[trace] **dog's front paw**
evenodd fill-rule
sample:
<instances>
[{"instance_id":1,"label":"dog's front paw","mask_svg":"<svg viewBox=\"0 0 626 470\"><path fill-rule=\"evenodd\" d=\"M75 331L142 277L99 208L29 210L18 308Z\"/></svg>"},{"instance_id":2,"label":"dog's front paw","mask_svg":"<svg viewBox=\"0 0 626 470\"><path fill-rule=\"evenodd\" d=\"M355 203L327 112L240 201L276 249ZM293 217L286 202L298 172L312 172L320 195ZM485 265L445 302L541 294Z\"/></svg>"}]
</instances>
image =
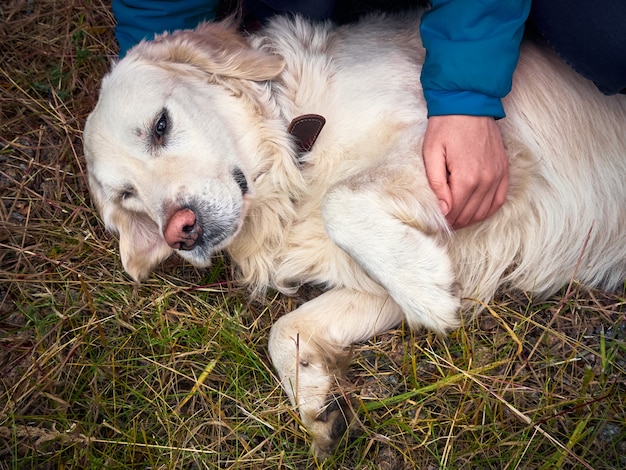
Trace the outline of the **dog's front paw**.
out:
<instances>
[{"instance_id":1,"label":"dog's front paw","mask_svg":"<svg viewBox=\"0 0 626 470\"><path fill-rule=\"evenodd\" d=\"M301 415L303 422L310 434L312 439L311 450L318 459L325 459L334 454L342 440L356 434L359 428L357 422L351 402L344 395L330 394L324 406L321 410L305 410L301 409Z\"/></svg>"},{"instance_id":2,"label":"dog's front paw","mask_svg":"<svg viewBox=\"0 0 626 470\"><path fill-rule=\"evenodd\" d=\"M432 284L422 289L412 289L408 286L402 290L395 286L394 297L404 312L406 321L411 329L425 328L439 334L446 334L460 327L461 323L460 310L461 305L460 290L457 284L452 281L443 285Z\"/></svg>"},{"instance_id":3,"label":"dog's front paw","mask_svg":"<svg viewBox=\"0 0 626 470\"><path fill-rule=\"evenodd\" d=\"M305 303L296 310L278 319L270 331L268 349L273 364L280 378L281 384L291 403L299 412L303 424L311 434L313 451L321 459L333 453L343 436L357 428L352 405L344 392L348 387L343 378L345 368L349 362L352 344L363 341L400 323L402 319L402 313L397 304L390 301L388 295L370 294L346 288L335 288Z\"/></svg>"}]
</instances>

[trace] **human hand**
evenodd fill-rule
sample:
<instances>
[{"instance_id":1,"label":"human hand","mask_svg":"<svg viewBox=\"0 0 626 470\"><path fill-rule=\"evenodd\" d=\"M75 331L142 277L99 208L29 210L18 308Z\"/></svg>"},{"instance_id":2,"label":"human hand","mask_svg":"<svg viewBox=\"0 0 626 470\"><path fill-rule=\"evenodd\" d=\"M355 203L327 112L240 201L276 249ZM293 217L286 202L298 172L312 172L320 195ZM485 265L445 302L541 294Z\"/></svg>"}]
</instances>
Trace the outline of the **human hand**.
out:
<instances>
[{"instance_id":1,"label":"human hand","mask_svg":"<svg viewBox=\"0 0 626 470\"><path fill-rule=\"evenodd\" d=\"M428 123L423 146L423 156L428 180L439 201L439 205L449 224L455 228L460 228L482 221L496 212L505 202L508 186L508 158L505 152L499 128L493 117L460 115L430 116Z\"/></svg>"}]
</instances>

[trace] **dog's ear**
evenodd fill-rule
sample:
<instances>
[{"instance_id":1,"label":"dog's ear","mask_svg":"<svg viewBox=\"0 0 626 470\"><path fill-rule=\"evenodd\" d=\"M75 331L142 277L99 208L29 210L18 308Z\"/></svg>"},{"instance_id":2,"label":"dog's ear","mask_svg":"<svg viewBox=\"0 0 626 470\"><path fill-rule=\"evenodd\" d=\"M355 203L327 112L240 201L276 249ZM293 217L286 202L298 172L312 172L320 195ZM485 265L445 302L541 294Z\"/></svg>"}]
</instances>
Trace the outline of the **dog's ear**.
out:
<instances>
[{"instance_id":1,"label":"dog's ear","mask_svg":"<svg viewBox=\"0 0 626 470\"><path fill-rule=\"evenodd\" d=\"M281 56L266 51L254 49L248 42L237 30L232 21L227 21L221 22L208 22L202 23L194 30L177 31L171 34L166 33L157 37L152 41L146 41L142 42L129 51L128 55L137 55L142 58L161 63L187 64L208 74L259 81L269 80L277 76L284 67L284 62Z\"/></svg>"}]
</instances>

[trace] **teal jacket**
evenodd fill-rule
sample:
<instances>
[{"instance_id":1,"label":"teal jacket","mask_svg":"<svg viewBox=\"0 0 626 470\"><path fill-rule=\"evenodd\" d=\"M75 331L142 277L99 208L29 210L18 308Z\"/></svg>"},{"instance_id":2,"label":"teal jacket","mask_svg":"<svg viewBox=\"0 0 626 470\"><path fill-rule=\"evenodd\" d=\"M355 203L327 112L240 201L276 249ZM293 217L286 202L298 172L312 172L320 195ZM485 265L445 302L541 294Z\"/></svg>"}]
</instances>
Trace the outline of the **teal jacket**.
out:
<instances>
[{"instance_id":1,"label":"teal jacket","mask_svg":"<svg viewBox=\"0 0 626 470\"><path fill-rule=\"evenodd\" d=\"M426 58L421 75L422 86L427 103L429 116L454 114L488 116L502 118L505 114L500 100L510 92L513 72L517 64L524 27L530 8L531 0L432 0L432 8L424 12L420 30L423 43L426 50Z\"/></svg>"},{"instance_id":2,"label":"teal jacket","mask_svg":"<svg viewBox=\"0 0 626 470\"><path fill-rule=\"evenodd\" d=\"M501 100L510 91L512 75L518 61L520 44L526 19L530 8L530 0L431 0L432 7L424 13L420 29L423 42L427 52L421 76L429 116L452 114L491 116L500 118L505 116ZM143 38L150 38L159 32L194 27L201 21L214 19L218 11L220 0L113 0L113 12L117 20L115 32L120 46L120 56Z\"/></svg>"}]
</instances>

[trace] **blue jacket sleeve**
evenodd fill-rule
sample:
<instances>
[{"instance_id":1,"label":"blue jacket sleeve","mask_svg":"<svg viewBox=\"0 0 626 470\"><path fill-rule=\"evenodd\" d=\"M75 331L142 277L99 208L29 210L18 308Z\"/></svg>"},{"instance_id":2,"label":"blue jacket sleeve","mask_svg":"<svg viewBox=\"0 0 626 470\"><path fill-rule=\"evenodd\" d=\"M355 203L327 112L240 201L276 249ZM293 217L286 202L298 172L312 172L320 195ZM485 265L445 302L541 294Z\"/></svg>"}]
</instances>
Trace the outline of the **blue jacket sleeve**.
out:
<instances>
[{"instance_id":1,"label":"blue jacket sleeve","mask_svg":"<svg viewBox=\"0 0 626 470\"><path fill-rule=\"evenodd\" d=\"M214 20L219 6L219 0L154 0L150 1L140 0L112 0L112 10L117 22L115 29L115 33L120 49L120 57L124 56L129 49L143 39L151 39L158 33L180 29L195 28L202 20Z\"/></svg>"},{"instance_id":2,"label":"blue jacket sleeve","mask_svg":"<svg viewBox=\"0 0 626 470\"><path fill-rule=\"evenodd\" d=\"M426 57L421 76L421 80L429 116L456 114L501 117L505 116L501 100L511 89L513 71L517 64L524 27L530 8L530 0L432 0L432 7L423 14L420 31L426 51Z\"/></svg>"}]
</instances>

